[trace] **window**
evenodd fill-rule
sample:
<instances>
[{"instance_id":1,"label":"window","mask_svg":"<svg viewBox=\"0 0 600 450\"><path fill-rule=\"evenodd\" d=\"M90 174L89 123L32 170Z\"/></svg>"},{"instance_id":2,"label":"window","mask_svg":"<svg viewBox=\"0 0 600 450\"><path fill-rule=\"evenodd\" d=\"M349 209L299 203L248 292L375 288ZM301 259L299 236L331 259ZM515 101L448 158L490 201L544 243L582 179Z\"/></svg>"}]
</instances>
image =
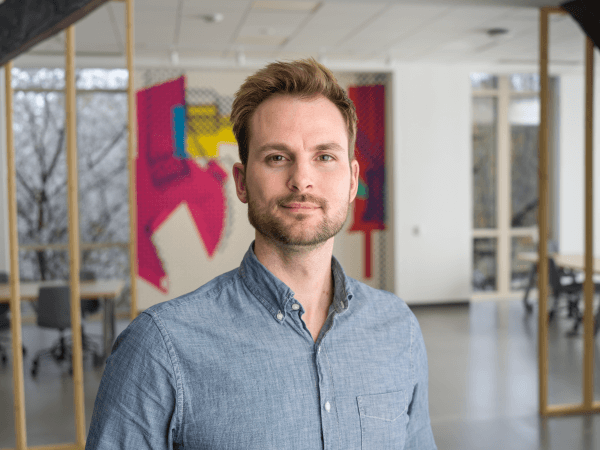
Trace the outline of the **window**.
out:
<instances>
[{"instance_id":1,"label":"window","mask_svg":"<svg viewBox=\"0 0 600 450\"><path fill-rule=\"evenodd\" d=\"M476 73L471 75L473 94L472 104L473 158L473 273L472 286L475 294L488 291L494 295L509 295L514 291L522 288L527 283L530 265L518 261L518 253L536 250L538 198L537 180L539 109L539 77L535 74L516 74L504 76Z\"/></svg>"},{"instance_id":2,"label":"window","mask_svg":"<svg viewBox=\"0 0 600 450\"><path fill-rule=\"evenodd\" d=\"M68 236L66 148L64 96L65 74L63 69L24 69L14 68L12 73L14 93L14 122L17 176L18 234L21 247L20 270L22 279L38 279L68 278ZM95 271L97 278L122 277L129 271L127 243L129 239L127 143L127 70L81 69L76 72L77 100L77 129L79 172L80 237L82 245L81 269Z\"/></svg>"}]
</instances>

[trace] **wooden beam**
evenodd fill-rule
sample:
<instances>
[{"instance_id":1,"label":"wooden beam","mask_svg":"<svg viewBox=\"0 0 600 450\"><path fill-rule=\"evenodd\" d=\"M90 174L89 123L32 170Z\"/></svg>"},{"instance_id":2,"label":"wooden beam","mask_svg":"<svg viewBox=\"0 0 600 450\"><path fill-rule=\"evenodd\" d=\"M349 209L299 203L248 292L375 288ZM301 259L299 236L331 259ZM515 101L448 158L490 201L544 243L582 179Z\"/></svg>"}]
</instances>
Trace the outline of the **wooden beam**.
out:
<instances>
[{"instance_id":1,"label":"wooden beam","mask_svg":"<svg viewBox=\"0 0 600 450\"><path fill-rule=\"evenodd\" d=\"M24 392L23 373L22 344L21 303L20 295L17 214L16 187L16 172L13 125L13 98L11 69L13 63L8 61L5 66L6 136L7 164L9 235L10 273L10 288L11 296L10 300L13 365L14 414L15 420L16 445L18 450L25 450L27 446L26 439L26 426Z\"/></svg>"},{"instance_id":2,"label":"wooden beam","mask_svg":"<svg viewBox=\"0 0 600 450\"><path fill-rule=\"evenodd\" d=\"M130 253L130 280L131 286L130 315L132 321L138 315L137 303L137 269L138 265L137 256L137 206L136 185L137 127L136 103L134 79L134 0L126 0L126 40L128 79L128 151L129 173L129 197L130 243L129 247Z\"/></svg>"},{"instance_id":3,"label":"wooden beam","mask_svg":"<svg viewBox=\"0 0 600 450\"><path fill-rule=\"evenodd\" d=\"M539 234L538 257L538 364L539 390L539 411L540 415L546 415L548 410L548 317L547 306L548 284L548 253L547 249L548 229L548 206L549 200L548 183L548 139L549 133L548 118L549 96L548 69L548 8L542 8L540 12L540 113L538 159L538 192L539 197L538 220Z\"/></svg>"},{"instance_id":4,"label":"wooden beam","mask_svg":"<svg viewBox=\"0 0 600 450\"><path fill-rule=\"evenodd\" d=\"M75 68L75 28L72 24L66 30L66 67L65 102L66 110L68 194L69 232L70 286L71 298L72 361L73 371L76 443L83 449L85 443L85 416L83 382L82 352L80 287L79 282L80 260L79 237L78 181L78 169L76 115Z\"/></svg>"},{"instance_id":5,"label":"wooden beam","mask_svg":"<svg viewBox=\"0 0 600 450\"><path fill-rule=\"evenodd\" d=\"M584 405L589 409L593 403L594 389L594 316L593 309L594 289L593 271L594 267L593 240L593 216L594 212L593 197L593 121L594 85L594 44L590 38L586 36L585 57L585 79L586 83L585 94L585 271L584 294L585 303L584 318L584 353L583 376L583 391Z\"/></svg>"},{"instance_id":6,"label":"wooden beam","mask_svg":"<svg viewBox=\"0 0 600 450\"><path fill-rule=\"evenodd\" d=\"M69 244L26 244L18 246L21 251L42 251L46 250L65 251L69 249ZM112 248L116 247L127 248L129 247L129 243L125 242L97 242L87 243L83 242L85 243L80 243L80 250L91 250Z\"/></svg>"},{"instance_id":7,"label":"wooden beam","mask_svg":"<svg viewBox=\"0 0 600 450\"><path fill-rule=\"evenodd\" d=\"M83 448L74 443L69 444L61 444L51 445L37 446L33 446L27 447L27 450L81 450ZM3 450L14 450L16 449L4 448Z\"/></svg>"},{"instance_id":8,"label":"wooden beam","mask_svg":"<svg viewBox=\"0 0 600 450\"><path fill-rule=\"evenodd\" d=\"M574 404L554 405L548 406L545 416L563 416L583 414L598 413L600 412L600 402L593 402L588 408L583 404Z\"/></svg>"},{"instance_id":9,"label":"wooden beam","mask_svg":"<svg viewBox=\"0 0 600 450\"><path fill-rule=\"evenodd\" d=\"M568 14L568 11L563 8L559 6L549 6L540 8L548 14Z\"/></svg>"}]
</instances>

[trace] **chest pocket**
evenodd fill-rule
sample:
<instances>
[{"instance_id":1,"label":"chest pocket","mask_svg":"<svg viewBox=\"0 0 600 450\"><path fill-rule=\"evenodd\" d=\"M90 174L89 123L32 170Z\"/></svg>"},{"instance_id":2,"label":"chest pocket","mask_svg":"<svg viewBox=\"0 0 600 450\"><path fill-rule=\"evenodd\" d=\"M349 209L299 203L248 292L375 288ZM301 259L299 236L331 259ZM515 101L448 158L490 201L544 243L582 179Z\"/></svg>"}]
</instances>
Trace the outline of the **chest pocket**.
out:
<instances>
[{"instance_id":1,"label":"chest pocket","mask_svg":"<svg viewBox=\"0 0 600 450\"><path fill-rule=\"evenodd\" d=\"M406 437L406 427L408 420L407 410L408 408L408 401L406 391L402 390L388 393L358 396L357 398L360 417L362 446L362 450L374 450L403 449Z\"/></svg>"}]
</instances>

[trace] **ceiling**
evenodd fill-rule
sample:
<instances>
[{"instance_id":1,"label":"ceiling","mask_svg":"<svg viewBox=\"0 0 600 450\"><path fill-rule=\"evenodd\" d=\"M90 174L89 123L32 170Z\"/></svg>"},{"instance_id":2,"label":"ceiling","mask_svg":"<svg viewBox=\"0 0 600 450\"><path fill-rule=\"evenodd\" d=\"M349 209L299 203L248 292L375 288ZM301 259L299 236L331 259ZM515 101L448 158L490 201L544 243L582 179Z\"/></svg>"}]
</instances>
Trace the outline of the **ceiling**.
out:
<instances>
[{"instance_id":1,"label":"ceiling","mask_svg":"<svg viewBox=\"0 0 600 450\"><path fill-rule=\"evenodd\" d=\"M431 62L537 66L539 7L559 5L560 1L528 0L403 0L390 1L362 0L282 1L249 0L135 0L135 44L136 66L248 66L267 60L312 56L330 64L346 62L374 66L404 62ZM101 65L124 65L125 31L125 4L120 1L110 1L76 24L76 47L79 60L95 61ZM551 60L554 65L569 67L580 66L583 61L584 37L576 22L569 15L551 15L550 38ZM28 55L18 58L24 65L37 65L62 57L64 49L64 33L60 33L31 49ZM492 36L487 31L496 28L507 29L507 34Z\"/></svg>"}]
</instances>

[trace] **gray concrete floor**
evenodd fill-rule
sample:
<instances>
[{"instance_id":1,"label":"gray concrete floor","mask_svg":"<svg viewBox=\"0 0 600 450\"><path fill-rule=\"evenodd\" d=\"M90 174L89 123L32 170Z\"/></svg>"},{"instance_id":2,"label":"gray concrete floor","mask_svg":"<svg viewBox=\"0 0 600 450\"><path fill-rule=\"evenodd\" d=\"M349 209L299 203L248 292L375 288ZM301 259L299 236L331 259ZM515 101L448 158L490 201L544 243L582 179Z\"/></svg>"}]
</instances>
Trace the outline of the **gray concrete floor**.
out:
<instances>
[{"instance_id":1,"label":"gray concrete floor","mask_svg":"<svg viewBox=\"0 0 600 450\"><path fill-rule=\"evenodd\" d=\"M413 308L422 328L429 358L429 375L430 415L435 439L440 449L456 450L477 449L485 450L523 449L584 450L600 448L600 415L562 417L541 419L538 414L537 321L537 307L531 315L526 314L520 301L475 302L468 306L433 306ZM566 337L573 323L562 314L549 325L549 404L582 403L582 369L583 349L582 336ZM595 365L595 399L600 400L600 366L599 345L596 340Z\"/></svg>"},{"instance_id":2,"label":"gray concrete floor","mask_svg":"<svg viewBox=\"0 0 600 450\"><path fill-rule=\"evenodd\" d=\"M529 449L584 450L600 448L600 415L540 419L537 413L537 310L531 315L526 315L519 301L491 301L459 306L429 306L412 308L420 321L428 352L430 378L429 387L432 427L439 449ZM29 351L25 359L25 388L28 446L75 442L72 380L68 373L68 364L61 368L47 359L41 367L38 377L34 380L29 373L31 360L38 349L52 345L58 334L26 324L23 328L23 340ZM565 336L571 324L565 317L550 324L550 360L549 403L580 403L582 386L582 338ZM0 368L0 448L15 447L12 384L12 368L10 364ZM85 414L88 427L96 394L103 368L95 369L87 363L84 372ZM596 344L596 399L600 400L600 357ZM100 323L87 323L86 332L100 335ZM117 322L117 334L127 326L127 320Z\"/></svg>"}]
</instances>

